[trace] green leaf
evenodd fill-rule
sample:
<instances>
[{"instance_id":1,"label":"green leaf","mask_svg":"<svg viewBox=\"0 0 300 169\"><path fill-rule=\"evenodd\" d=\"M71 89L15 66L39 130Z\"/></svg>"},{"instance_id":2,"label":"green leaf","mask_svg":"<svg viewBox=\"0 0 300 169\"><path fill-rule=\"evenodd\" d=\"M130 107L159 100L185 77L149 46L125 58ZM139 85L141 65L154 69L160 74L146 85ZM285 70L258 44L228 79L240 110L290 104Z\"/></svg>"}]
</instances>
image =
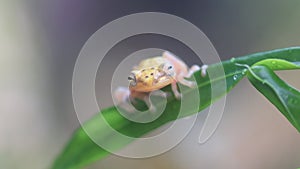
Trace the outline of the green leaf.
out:
<instances>
[{"instance_id":1,"label":"green leaf","mask_svg":"<svg viewBox=\"0 0 300 169\"><path fill-rule=\"evenodd\" d=\"M272 70L282 70L299 69L300 67L300 62L291 62L281 59L267 59L260 61L256 63L251 67L260 65L261 66L265 66L271 69Z\"/></svg>"},{"instance_id":2,"label":"green leaf","mask_svg":"<svg viewBox=\"0 0 300 169\"><path fill-rule=\"evenodd\" d=\"M138 123L128 120L121 115L115 107L111 107L103 110L98 114L84 124L83 126L76 130L66 147L54 162L52 169L73 169L80 168L105 157L110 153L100 147L91 139L87 133L94 135L96 141L104 141L110 144L114 150L119 150L131 141L122 142L117 139L117 136L107 130L106 122L108 124L117 131L125 135L137 138L169 122L177 119L180 106L180 102L173 97L168 98L166 107L162 115L154 121L147 123ZM200 93L200 106L186 110L180 117L188 116L196 113L206 108L218 99L223 96L233 88L242 78L246 76L246 69L236 64L245 64L251 66L261 61L261 64L265 62L269 64L265 59L281 59L279 63L286 61L295 63L300 61L300 47L294 47L292 48L280 49L271 51L258 53L245 56L210 65L208 69L208 76L204 77L201 77L200 72L196 72L194 76L197 82L197 88L194 89L181 87L185 90L180 91L187 97L191 96L196 93ZM145 106L142 102L137 105L140 109L145 109ZM162 90L170 93L170 86L168 86ZM212 97L212 86L215 90Z\"/></svg>"},{"instance_id":3,"label":"green leaf","mask_svg":"<svg viewBox=\"0 0 300 169\"><path fill-rule=\"evenodd\" d=\"M249 72L248 78L255 87L258 90L272 103L276 106L281 113L285 116L296 129L300 132L300 92L280 79L269 67L265 66L252 66ZM292 68L300 68L296 64L290 63L281 65L284 67L286 65Z\"/></svg>"}]
</instances>

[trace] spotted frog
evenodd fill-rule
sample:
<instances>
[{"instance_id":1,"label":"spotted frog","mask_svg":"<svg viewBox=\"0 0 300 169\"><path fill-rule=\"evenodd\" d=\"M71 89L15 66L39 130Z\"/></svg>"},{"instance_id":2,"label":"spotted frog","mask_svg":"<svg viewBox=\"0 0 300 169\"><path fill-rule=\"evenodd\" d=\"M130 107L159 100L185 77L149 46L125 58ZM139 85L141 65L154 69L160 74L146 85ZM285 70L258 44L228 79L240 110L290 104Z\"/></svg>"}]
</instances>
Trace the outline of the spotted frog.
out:
<instances>
[{"instance_id":1,"label":"spotted frog","mask_svg":"<svg viewBox=\"0 0 300 169\"><path fill-rule=\"evenodd\" d=\"M181 60L173 54L165 50L161 56L154 57L146 59L140 62L138 66L135 66L128 77L129 84L129 88L121 87L117 88L114 94L114 97L119 105L128 111L133 111L131 104L120 104L125 103L132 99L137 98L144 100L149 108L153 108L151 102L149 98L149 93L153 91L158 90L166 86L171 84L172 91L177 99L181 99L181 95L177 88L177 83L180 83L191 88L196 86L196 82L184 79L191 77L195 71L201 70L201 76L206 76L206 70L208 66L204 64L201 68L197 65L194 65L190 68Z\"/></svg>"}]
</instances>

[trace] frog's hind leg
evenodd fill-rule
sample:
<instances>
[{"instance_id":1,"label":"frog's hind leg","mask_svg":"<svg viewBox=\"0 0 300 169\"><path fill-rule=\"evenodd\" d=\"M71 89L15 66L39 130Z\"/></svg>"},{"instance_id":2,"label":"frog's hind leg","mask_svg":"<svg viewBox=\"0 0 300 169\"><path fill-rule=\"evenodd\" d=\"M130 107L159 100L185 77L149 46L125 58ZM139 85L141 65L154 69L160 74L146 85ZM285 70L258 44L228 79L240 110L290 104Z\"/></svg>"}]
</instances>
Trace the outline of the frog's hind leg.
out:
<instances>
[{"instance_id":1,"label":"frog's hind leg","mask_svg":"<svg viewBox=\"0 0 300 169\"><path fill-rule=\"evenodd\" d=\"M198 65L193 65L189 70L186 74L186 72L182 72L178 75L177 76L177 81L182 84L191 88L195 86L196 86L196 82L184 79L186 78L190 78L194 73L195 72L201 69L200 68Z\"/></svg>"},{"instance_id":2,"label":"frog's hind leg","mask_svg":"<svg viewBox=\"0 0 300 169\"><path fill-rule=\"evenodd\" d=\"M207 75L207 71L208 65L202 65L201 68L201 76L204 77Z\"/></svg>"},{"instance_id":3,"label":"frog's hind leg","mask_svg":"<svg viewBox=\"0 0 300 169\"><path fill-rule=\"evenodd\" d=\"M154 112L157 110L151 101L149 93L137 92L133 92L131 93L129 89L125 87L119 87L115 90L114 94L114 98L116 102L117 106L118 106L123 109L129 113L133 113L137 111L133 105L130 103L137 101L134 99L139 99L145 102L150 112ZM159 96L166 97L165 95L161 94L160 93ZM153 93L156 95L158 95L157 93Z\"/></svg>"},{"instance_id":4,"label":"frog's hind leg","mask_svg":"<svg viewBox=\"0 0 300 169\"><path fill-rule=\"evenodd\" d=\"M207 72L208 65L203 65L200 67L197 65L193 65L189 70L189 71L186 76L183 77L188 78L189 78L197 71L201 70L201 76L204 77L206 76Z\"/></svg>"},{"instance_id":5,"label":"frog's hind leg","mask_svg":"<svg viewBox=\"0 0 300 169\"><path fill-rule=\"evenodd\" d=\"M197 71L201 69L199 66L200 65L193 65L189 70L187 74L183 77L188 78L189 78Z\"/></svg>"},{"instance_id":6,"label":"frog's hind leg","mask_svg":"<svg viewBox=\"0 0 300 169\"><path fill-rule=\"evenodd\" d=\"M180 73L177 77L177 81L184 85L189 87L192 88L190 87L194 87L196 86L196 82L187 80L184 78L189 78L197 71L201 70L201 76L204 77L206 76L206 70L208 67L207 65L203 65L201 68L197 65L193 65L189 70L188 73L184 74L186 73Z\"/></svg>"}]
</instances>

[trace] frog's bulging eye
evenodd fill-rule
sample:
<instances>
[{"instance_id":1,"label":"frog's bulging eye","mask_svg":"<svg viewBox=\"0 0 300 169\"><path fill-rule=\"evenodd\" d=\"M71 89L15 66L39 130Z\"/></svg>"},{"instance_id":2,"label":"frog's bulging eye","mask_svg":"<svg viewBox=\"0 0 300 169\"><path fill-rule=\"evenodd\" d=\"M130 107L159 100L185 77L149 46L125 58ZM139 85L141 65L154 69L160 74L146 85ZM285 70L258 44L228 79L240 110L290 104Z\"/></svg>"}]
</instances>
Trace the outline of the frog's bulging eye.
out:
<instances>
[{"instance_id":1,"label":"frog's bulging eye","mask_svg":"<svg viewBox=\"0 0 300 169\"><path fill-rule=\"evenodd\" d=\"M160 69L164 70L162 71L164 72L168 75L171 76L175 76L174 66L172 64L168 63L165 63L160 65Z\"/></svg>"},{"instance_id":2,"label":"frog's bulging eye","mask_svg":"<svg viewBox=\"0 0 300 169\"><path fill-rule=\"evenodd\" d=\"M131 86L135 86L136 84L136 78L134 73L131 73L128 77L128 79L130 83Z\"/></svg>"},{"instance_id":3,"label":"frog's bulging eye","mask_svg":"<svg viewBox=\"0 0 300 169\"><path fill-rule=\"evenodd\" d=\"M134 80L134 78L130 76L129 75L128 80Z\"/></svg>"}]
</instances>

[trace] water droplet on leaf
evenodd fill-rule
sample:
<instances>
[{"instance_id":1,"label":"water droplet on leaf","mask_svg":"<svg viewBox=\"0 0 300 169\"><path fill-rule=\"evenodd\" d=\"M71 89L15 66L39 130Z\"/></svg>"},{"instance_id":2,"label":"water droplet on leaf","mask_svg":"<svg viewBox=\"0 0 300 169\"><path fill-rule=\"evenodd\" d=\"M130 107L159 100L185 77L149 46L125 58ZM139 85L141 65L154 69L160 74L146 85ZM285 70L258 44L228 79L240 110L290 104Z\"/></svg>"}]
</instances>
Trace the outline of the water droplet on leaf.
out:
<instances>
[{"instance_id":1,"label":"water droplet on leaf","mask_svg":"<svg viewBox=\"0 0 300 169\"><path fill-rule=\"evenodd\" d=\"M235 81L238 79L238 75L234 75L233 78L234 82Z\"/></svg>"},{"instance_id":2,"label":"water droplet on leaf","mask_svg":"<svg viewBox=\"0 0 300 169\"><path fill-rule=\"evenodd\" d=\"M247 71L247 69L245 69L242 71L242 75L244 75Z\"/></svg>"}]
</instances>

